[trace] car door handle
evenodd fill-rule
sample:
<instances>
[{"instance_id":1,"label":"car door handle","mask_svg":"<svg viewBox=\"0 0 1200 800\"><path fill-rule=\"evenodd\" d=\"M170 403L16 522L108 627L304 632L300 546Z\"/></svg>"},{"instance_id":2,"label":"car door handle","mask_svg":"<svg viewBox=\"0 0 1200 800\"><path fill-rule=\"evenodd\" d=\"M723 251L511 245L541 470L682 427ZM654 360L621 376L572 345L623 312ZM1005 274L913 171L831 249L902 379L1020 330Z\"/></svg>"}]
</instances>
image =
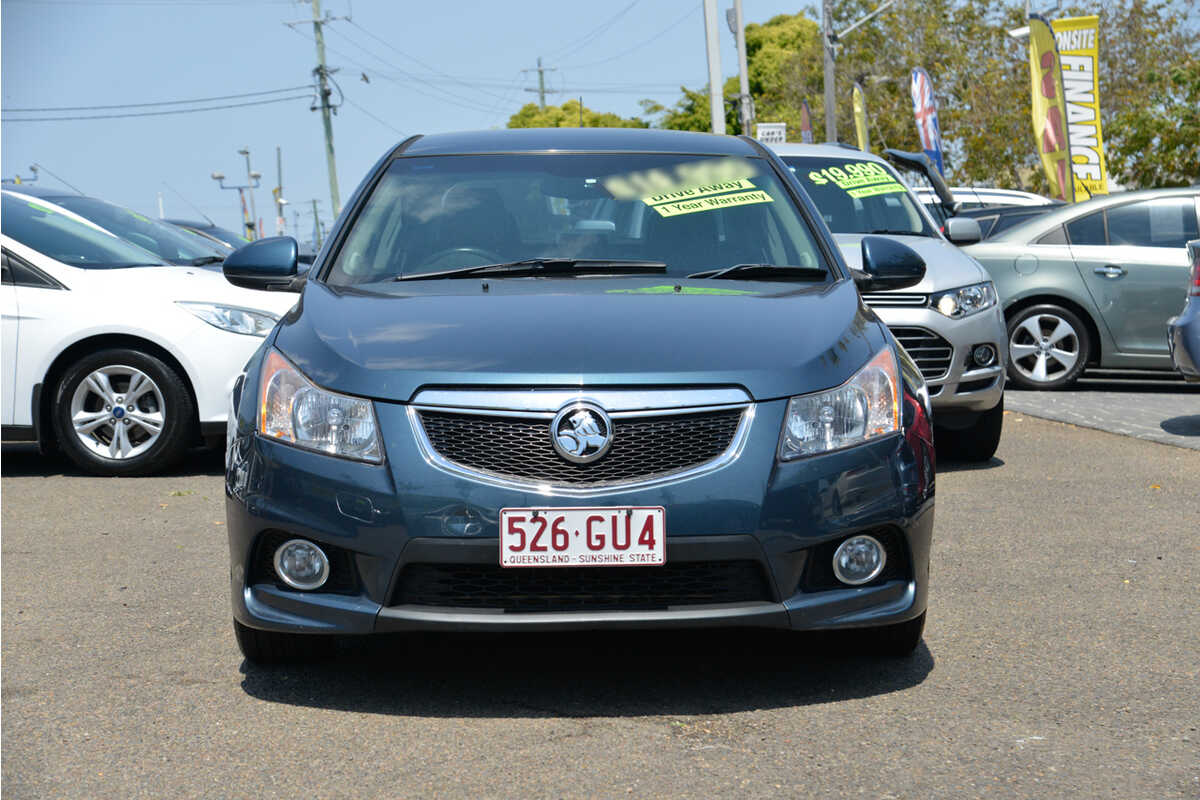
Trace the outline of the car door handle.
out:
<instances>
[{"instance_id":1,"label":"car door handle","mask_svg":"<svg viewBox=\"0 0 1200 800\"><path fill-rule=\"evenodd\" d=\"M1098 267L1094 268L1094 273L1110 278L1115 278L1120 277L1126 274L1126 272L1123 268L1113 265L1106 265L1103 267Z\"/></svg>"}]
</instances>

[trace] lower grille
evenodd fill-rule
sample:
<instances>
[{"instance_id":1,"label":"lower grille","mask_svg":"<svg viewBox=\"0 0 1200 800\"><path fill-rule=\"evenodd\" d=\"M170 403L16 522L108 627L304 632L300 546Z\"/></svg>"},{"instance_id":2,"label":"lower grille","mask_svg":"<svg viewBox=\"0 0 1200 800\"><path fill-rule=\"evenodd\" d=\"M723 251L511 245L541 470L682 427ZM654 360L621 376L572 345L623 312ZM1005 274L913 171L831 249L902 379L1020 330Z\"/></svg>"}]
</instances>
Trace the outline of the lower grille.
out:
<instances>
[{"instance_id":1,"label":"lower grille","mask_svg":"<svg viewBox=\"0 0 1200 800\"><path fill-rule=\"evenodd\" d=\"M761 564L752 560L709 562L683 562L654 567L561 567L522 569L485 565L409 564L402 571L392 604L504 610L511 612L542 612L664 609L669 607L720 603L769 601L773 599Z\"/></svg>"},{"instance_id":2,"label":"lower grille","mask_svg":"<svg viewBox=\"0 0 1200 800\"><path fill-rule=\"evenodd\" d=\"M948 373L952 360L953 349L949 342L939 335L926 329L917 327L889 327L891 332L916 363L925 379L940 379Z\"/></svg>"},{"instance_id":3,"label":"lower grille","mask_svg":"<svg viewBox=\"0 0 1200 800\"><path fill-rule=\"evenodd\" d=\"M584 488L633 483L670 475L698 467L719 457L732 444L743 414L742 407L714 411L613 419L613 442L604 457L592 464L574 464L557 455L551 440L549 420L515 416L511 417L421 410L418 418L433 450L442 457L473 472L515 481Z\"/></svg>"}]
</instances>

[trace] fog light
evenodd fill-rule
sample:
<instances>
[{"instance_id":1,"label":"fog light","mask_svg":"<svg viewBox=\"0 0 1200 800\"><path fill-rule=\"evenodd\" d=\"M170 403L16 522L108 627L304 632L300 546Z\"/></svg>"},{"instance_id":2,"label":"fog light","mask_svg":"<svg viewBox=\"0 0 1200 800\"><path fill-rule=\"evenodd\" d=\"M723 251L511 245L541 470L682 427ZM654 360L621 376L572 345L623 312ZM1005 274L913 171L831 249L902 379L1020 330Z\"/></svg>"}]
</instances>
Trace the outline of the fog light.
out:
<instances>
[{"instance_id":1,"label":"fog light","mask_svg":"<svg viewBox=\"0 0 1200 800\"><path fill-rule=\"evenodd\" d=\"M300 590L313 590L323 585L328 580L330 568L328 559L323 551L314 543L301 539L294 539L286 542L277 549L274 556L274 566L277 573L286 584Z\"/></svg>"},{"instance_id":2,"label":"fog light","mask_svg":"<svg viewBox=\"0 0 1200 800\"><path fill-rule=\"evenodd\" d=\"M870 535L857 535L848 539L837 548L833 558L833 571L838 580L849 585L860 585L875 579L882 571L886 561L886 553L880 542Z\"/></svg>"},{"instance_id":3,"label":"fog light","mask_svg":"<svg viewBox=\"0 0 1200 800\"><path fill-rule=\"evenodd\" d=\"M975 347L973 351L972 357L976 365L980 367L985 367L994 363L996 359L996 351L991 345L983 344Z\"/></svg>"}]
</instances>

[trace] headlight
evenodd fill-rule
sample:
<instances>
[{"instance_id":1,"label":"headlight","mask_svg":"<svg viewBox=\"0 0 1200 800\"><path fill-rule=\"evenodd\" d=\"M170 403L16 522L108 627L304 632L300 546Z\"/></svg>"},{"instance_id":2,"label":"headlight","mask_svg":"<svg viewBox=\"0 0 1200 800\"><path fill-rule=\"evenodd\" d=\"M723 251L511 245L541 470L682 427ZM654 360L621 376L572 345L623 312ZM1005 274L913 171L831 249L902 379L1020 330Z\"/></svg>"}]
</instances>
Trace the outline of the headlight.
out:
<instances>
[{"instance_id":1,"label":"headlight","mask_svg":"<svg viewBox=\"0 0 1200 800\"><path fill-rule=\"evenodd\" d=\"M996 294L993 283L989 281L959 288L932 295L931 302L935 309L946 316L952 318L961 318L984 310L996 304Z\"/></svg>"},{"instance_id":2,"label":"headlight","mask_svg":"<svg viewBox=\"0 0 1200 800\"><path fill-rule=\"evenodd\" d=\"M784 461L853 446L900 430L900 383L898 366L891 346L886 346L867 364L843 385L831 390L791 398L788 405L779 450L779 458Z\"/></svg>"},{"instance_id":3,"label":"headlight","mask_svg":"<svg viewBox=\"0 0 1200 800\"><path fill-rule=\"evenodd\" d=\"M262 311L211 303L178 301L177 305L204 321L220 329L235 333L262 337L271 331L278 320L278 316Z\"/></svg>"},{"instance_id":4,"label":"headlight","mask_svg":"<svg viewBox=\"0 0 1200 800\"><path fill-rule=\"evenodd\" d=\"M265 436L311 450L357 460L379 463L383 460L372 403L368 400L334 393L318 388L305 377L278 352L271 349L264 362L260 381L258 431Z\"/></svg>"}]
</instances>

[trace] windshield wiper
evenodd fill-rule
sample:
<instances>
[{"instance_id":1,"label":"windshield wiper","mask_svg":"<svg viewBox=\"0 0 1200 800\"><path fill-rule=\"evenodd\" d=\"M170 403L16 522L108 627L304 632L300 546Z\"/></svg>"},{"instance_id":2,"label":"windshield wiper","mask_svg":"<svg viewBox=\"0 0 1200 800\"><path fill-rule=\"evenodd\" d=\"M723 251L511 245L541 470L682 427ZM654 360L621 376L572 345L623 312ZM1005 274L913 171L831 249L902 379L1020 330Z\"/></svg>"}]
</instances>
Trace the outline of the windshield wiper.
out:
<instances>
[{"instance_id":1,"label":"windshield wiper","mask_svg":"<svg viewBox=\"0 0 1200 800\"><path fill-rule=\"evenodd\" d=\"M199 257L188 261L188 265L193 266L203 266L223 262L225 258L217 256L207 256L205 257Z\"/></svg>"},{"instance_id":2,"label":"windshield wiper","mask_svg":"<svg viewBox=\"0 0 1200 800\"><path fill-rule=\"evenodd\" d=\"M828 277L828 272L822 268L754 263L743 263L724 268L699 272L688 275L688 278L700 279L705 278L712 279L721 278L750 280L761 277L770 280L822 280Z\"/></svg>"},{"instance_id":3,"label":"windshield wiper","mask_svg":"<svg viewBox=\"0 0 1200 800\"><path fill-rule=\"evenodd\" d=\"M416 273L398 276L393 280L399 281L464 278L493 276L500 277L599 274L641 274L666 272L667 264L659 261L546 257L454 269L434 272Z\"/></svg>"}]
</instances>

